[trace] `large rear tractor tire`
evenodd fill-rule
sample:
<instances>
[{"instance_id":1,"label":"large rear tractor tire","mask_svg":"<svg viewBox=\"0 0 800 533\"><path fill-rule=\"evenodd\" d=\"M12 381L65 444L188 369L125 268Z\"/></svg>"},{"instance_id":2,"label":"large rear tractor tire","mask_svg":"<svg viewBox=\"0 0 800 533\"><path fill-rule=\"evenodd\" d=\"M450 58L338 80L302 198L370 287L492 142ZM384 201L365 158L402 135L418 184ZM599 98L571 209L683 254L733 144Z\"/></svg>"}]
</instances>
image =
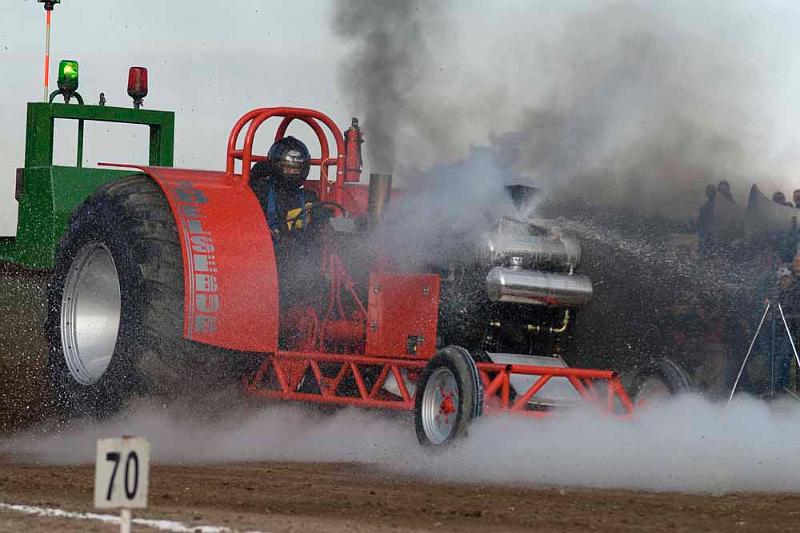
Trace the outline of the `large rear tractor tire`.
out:
<instances>
[{"instance_id":1,"label":"large rear tractor tire","mask_svg":"<svg viewBox=\"0 0 800 533\"><path fill-rule=\"evenodd\" d=\"M481 414L483 402L483 391L475 362L467 351L460 347L450 346L438 351L425 367L416 386L415 403L415 427L419 443L424 446L442 446L467 435L467 427L473 419Z\"/></svg>"},{"instance_id":2,"label":"large rear tractor tire","mask_svg":"<svg viewBox=\"0 0 800 533\"><path fill-rule=\"evenodd\" d=\"M176 224L166 198L158 185L147 176L133 175L110 183L98 189L74 212L60 244L48 289L48 316L46 326L49 349L48 367L57 405L67 417L98 417L119 411L130 396L150 393L171 396L194 390L211 381L219 386L221 380L232 377L231 353L183 339L184 285L182 255Z\"/></svg>"}]
</instances>

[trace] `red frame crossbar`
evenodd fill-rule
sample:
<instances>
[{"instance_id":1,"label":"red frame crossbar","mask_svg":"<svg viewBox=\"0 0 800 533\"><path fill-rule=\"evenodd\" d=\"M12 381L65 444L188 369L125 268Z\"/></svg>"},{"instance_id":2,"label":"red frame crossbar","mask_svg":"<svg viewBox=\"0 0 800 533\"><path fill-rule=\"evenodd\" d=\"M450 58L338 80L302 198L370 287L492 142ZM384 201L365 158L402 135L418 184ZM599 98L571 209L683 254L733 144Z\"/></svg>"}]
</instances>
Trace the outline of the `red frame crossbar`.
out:
<instances>
[{"instance_id":1,"label":"red frame crossbar","mask_svg":"<svg viewBox=\"0 0 800 533\"><path fill-rule=\"evenodd\" d=\"M414 379L425 368L426 360L314 352L300 352L281 351L266 355L256 372L245 379L245 392L251 396L274 399L410 411L414 409ZM484 412L489 414L509 412L531 416L543 416L553 411L532 410L530 403L552 378L566 378L583 399L612 413L631 413L634 407L615 372L599 370L486 363L477 363L478 372L484 387ZM526 391L516 390L516 396L512 399L510 377L514 374L541 376ZM382 388L391 374L396 381L400 395L389 393ZM355 389L343 391L340 386L349 377L355 384ZM322 364L327 364L333 375L326 376ZM598 382L606 383L603 397Z\"/></svg>"}]
</instances>

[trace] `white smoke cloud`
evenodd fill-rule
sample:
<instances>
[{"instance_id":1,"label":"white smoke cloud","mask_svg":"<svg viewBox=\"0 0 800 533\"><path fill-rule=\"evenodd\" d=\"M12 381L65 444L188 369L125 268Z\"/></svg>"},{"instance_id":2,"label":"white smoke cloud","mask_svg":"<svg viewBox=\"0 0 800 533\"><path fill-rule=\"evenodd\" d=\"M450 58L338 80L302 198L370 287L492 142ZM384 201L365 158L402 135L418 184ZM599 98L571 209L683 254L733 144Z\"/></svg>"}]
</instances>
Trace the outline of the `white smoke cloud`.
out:
<instances>
[{"instance_id":1,"label":"white smoke cloud","mask_svg":"<svg viewBox=\"0 0 800 533\"><path fill-rule=\"evenodd\" d=\"M0 441L0 450L19 460L34 460L57 464L88 462L94 458L95 438L124 435L142 435L151 439L155 462L167 463L233 462L267 460L358 462L389 472L459 481L721 493L736 491L800 491L800 459L795 444L800 438L800 408L795 404L769 404L750 399L739 399L728 409L697 397L690 396L637 412L633 418L621 419L585 411L563 412L541 421L509 417L483 417L475 422L467 439L439 454L417 446L411 421L407 416L385 416L375 412L346 410L327 416L295 406L273 406L258 410L238 406L207 421L188 415L189 409L139 407L115 420L50 434L37 430Z\"/></svg>"}]
</instances>

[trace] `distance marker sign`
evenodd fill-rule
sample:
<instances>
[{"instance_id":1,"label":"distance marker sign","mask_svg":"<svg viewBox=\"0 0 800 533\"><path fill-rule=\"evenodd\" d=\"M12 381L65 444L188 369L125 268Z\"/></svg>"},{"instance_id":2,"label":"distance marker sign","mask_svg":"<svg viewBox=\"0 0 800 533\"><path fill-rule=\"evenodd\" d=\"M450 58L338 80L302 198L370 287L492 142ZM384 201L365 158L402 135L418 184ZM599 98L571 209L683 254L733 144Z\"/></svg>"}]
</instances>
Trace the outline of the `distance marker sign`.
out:
<instances>
[{"instance_id":1,"label":"distance marker sign","mask_svg":"<svg viewBox=\"0 0 800 533\"><path fill-rule=\"evenodd\" d=\"M111 439L98 439L97 444L97 451L95 477L95 508L145 508L147 505L150 445L146 439L126 437Z\"/></svg>"}]
</instances>

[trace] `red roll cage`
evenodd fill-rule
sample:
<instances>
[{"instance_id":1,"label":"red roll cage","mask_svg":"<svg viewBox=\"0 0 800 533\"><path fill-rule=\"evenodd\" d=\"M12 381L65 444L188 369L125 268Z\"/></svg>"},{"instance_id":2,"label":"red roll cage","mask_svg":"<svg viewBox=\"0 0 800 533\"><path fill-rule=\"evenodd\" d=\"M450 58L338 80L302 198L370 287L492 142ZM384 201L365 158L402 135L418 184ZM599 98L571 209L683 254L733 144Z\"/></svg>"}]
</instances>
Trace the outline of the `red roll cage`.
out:
<instances>
[{"instance_id":1,"label":"red roll cage","mask_svg":"<svg viewBox=\"0 0 800 533\"><path fill-rule=\"evenodd\" d=\"M245 114L236 122L229 136L227 148L226 173L235 174L235 162L239 159L242 163L241 174L242 180L249 181L251 165L255 162L268 160L267 156L253 154L253 144L257 130L267 120L274 117L283 118L276 131L275 140L283 138L290 124L295 120L299 120L307 124L315 133L320 145L320 157L311 159L311 165L320 167L319 179L320 183L318 193L320 200L341 203L343 199L343 189L345 181L359 181L360 170L345 169L345 139L340 129L330 117L318 111L304 108L284 107L254 109ZM335 154L331 157L329 140L322 126L326 126L335 141ZM336 180L330 180L328 169L332 166L336 167ZM246 125L247 127L242 148L237 148L241 134ZM347 175L355 172L355 176Z\"/></svg>"}]
</instances>

